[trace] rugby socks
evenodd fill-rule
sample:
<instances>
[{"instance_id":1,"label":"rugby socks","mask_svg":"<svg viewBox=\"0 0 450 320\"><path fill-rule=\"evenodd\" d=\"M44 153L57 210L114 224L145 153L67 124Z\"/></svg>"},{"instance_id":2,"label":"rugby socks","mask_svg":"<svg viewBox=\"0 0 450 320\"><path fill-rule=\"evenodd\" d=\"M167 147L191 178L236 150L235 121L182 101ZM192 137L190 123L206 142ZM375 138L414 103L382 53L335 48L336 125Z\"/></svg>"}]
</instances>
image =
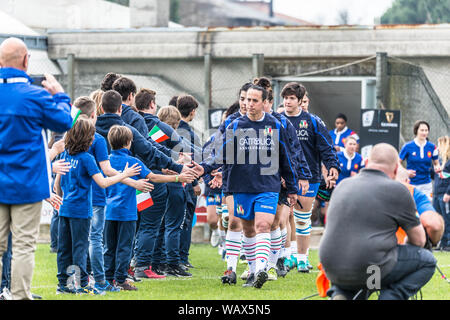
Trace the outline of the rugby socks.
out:
<instances>
[{"instance_id":1,"label":"rugby socks","mask_svg":"<svg viewBox=\"0 0 450 320\"><path fill-rule=\"evenodd\" d=\"M237 262L238 262L239 254L241 247L241 232L238 232L228 231L226 235L226 246L225 244L226 251L226 255L227 269L232 268L233 272L236 272Z\"/></svg>"},{"instance_id":2,"label":"rugby socks","mask_svg":"<svg viewBox=\"0 0 450 320\"><path fill-rule=\"evenodd\" d=\"M281 244L280 257L283 258L287 257L288 255L288 251L286 247L285 246L287 238L287 229L285 228L281 230L282 243Z\"/></svg>"},{"instance_id":3,"label":"rugby socks","mask_svg":"<svg viewBox=\"0 0 450 320\"><path fill-rule=\"evenodd\" d=\"M270 233L261 233L256 235L256 267L255 272L257 273L261 271L266 269L268 261L271 245L271 238Z\"/></svg>"},{"instance_id":4,"label":"rugby socks","mask_svg":"<svg viewBox=\"0 0 450 320\"><path fill-rule=\"evenodd\" d=\"M244 235L242 244L244 251L245 256L248 263L249 270L249 274L255 273L255 269L256 267L255 263L256 259L256 237L248 238Z\"/></svg>"},{"instance_id":5,"label":"rugby socks","mask_svg":"<svg viewBox=\"0 0 450 320\"><path fill-rule=\"evenodd\" d=\"M270 232L271 240L271 248L269 256L268 265L268 269L273 268L275 268L277 261L279 257L282 243L282 239L280 227L275 230Z\"/></svg>"},{"instance_id":6,"label":"rugby socks","mask_svg":"<svg viewBox=\"0 0 450 320\"><path fill-rule=\"evenodd\" d=\"M307 261L308 255L306 254L298 254L297 259L297 263L300 263L298 262L303 261L305 264Z\"/></svg>"}]
</instances>

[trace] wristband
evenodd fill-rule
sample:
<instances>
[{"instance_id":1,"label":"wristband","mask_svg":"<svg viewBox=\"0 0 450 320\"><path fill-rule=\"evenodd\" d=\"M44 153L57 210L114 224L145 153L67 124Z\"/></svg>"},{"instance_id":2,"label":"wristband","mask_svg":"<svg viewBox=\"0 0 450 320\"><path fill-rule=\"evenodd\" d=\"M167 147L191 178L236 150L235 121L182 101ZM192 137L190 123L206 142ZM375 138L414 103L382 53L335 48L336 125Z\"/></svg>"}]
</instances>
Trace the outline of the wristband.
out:
<instances>
[{"instance_id":1,"label":"wristband","mask_svg":"<svg viewBox=\"0 0 450 320\"><path fill-rule=\"evenodd\" d=\"M175 180L176 183L180 182L179 181L179 177L180 176L176 175Z\"/></svg>"}]
</instances>

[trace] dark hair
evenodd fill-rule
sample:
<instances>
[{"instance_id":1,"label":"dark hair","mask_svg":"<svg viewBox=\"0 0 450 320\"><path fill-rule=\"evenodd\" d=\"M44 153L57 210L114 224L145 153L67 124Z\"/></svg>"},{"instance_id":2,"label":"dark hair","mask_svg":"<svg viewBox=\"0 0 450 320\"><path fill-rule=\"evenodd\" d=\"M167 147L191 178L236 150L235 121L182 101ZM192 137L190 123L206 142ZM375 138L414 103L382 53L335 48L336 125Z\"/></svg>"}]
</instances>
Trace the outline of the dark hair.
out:
<instances>
[{"instance_id":1,"label":"dark hair","mask_svg":"<svg viewBox=\"0 0 450 320\"><path fill-rule=\"evenodd\" d=\"M225 113L226 118L232 114L233 114L239 111L240 107L239 103L238 101L234 103L230 106L228 108Z\"/></svg>"},{"instance_id":2,"label":"dark hair","mask_svg":"<svg viewBox=\"0 0 450 320\"><path fill-rule=\"evenodd\" d=\"M249 82L247 83L246 83L240 88L239 93L239 97L242 91L247 92L249 89L253 84L254 83Z\"/></svg>"},{"instance_id":3,"label":"dark hair","mask_svg":"<svg viewBox=\"0 0 450 320\"><path fill-rule=\"evenodd\" d=\"M178 97L176 106L180 112L182 117L187 118L192 111L193 110L198 108L198 103L196 99L193 96L189 95L182 95Z\"/></svg>"},{"instance_id":4,"label":"dark hair","mask_svg":"<svg viewBox=\"0 0 450 320\"><path fill-rule=\"evenodd\" d=\"M66 133L65 138L65 148L70 155L74 155L79 153L88 151L93 141L95 132L95 125L84 115L79 117L71 129Z\"/></svg>"},{"instance_id":5,"label":"dark hair","mask_svg":"<svg viewBox=\"0 0 450 320\"><path fill-rule=\"evenodd\" d=\"M347 118L345 114L341 113L338 113L335 118L335 120L339 119L343 119L346 123L347 122Z\"/></svg>"},{"instance_id":6,"label":"dark hair","mask_svg":"<svg viewBox=\"0 0 450 320\"><path fill-rule=\"evenodd\" d=\"M269 102L273 101L273 91L271 82L268 78L264 77L260 77L262 78L255 78L253 83L258 86L265 88L268 94L267 100L268 98Z\"/></svg>"},{"instance_id":7,"label":"dark hair","mask_svg":"<svg viewBox=\"0 0 450 320\"><path fill-rule=\"evenodd\" d=\"M303 99L304 95L305 95L306 89L304 86L295 82L289 82L291 83L287 83L283 88L281 92L281 95L283 98L287 96L294 95L298 98L299 101Z\"/></svg>"},{"instance_id":8,"label":"dark hair","mask_svg":"<svg viewBox=\"0 0 450 320\"><path fill-rule=\"evenodd\" d=\"M168 104L168 105L175 106L176 108L177 104L178 96L173 96L170 100Z\"/></svg>"},{"instance_id":9,"label":"dark hair","mask_svg":"<svg viewBox=\"0 0 450 320\"><path fill-rule=\"evenodd\" d=\"M122 101L126 101L131 93L132 93L136 94L137 90L135 83L130 79L125 77L121 77L114 81L114 82L112 86L113 90L117 91L121 96L122 97Z\"/></svg>"},{"instance_id":10,"label":"dark hair","mask_svg":"<svg viewBox=\"0 0 450 320\"><path fill-rule=\"evenodd\" d=\"M137 94L135 98L135 104L137 109L141 111L144 110L148 109L149 107L150 102L155 101L155 98L156 92L152 90L146 89L141 89Z\"/></svg>"},{"instance_id":11,"label":"dark hair","mask_svg":"<svg viewBox=\"0 0 450 320\"><path fill-rule=\"evenodd\" d=\"M266 100L268 97L268 93L266 89L260 86L256 85L252 85L249 89L249 90L251 89L256 90L261 92L262 96L262 101Z\"/></svg>"},{"instance_id":12,"label":"dark hair","mask_svg":"<svg viewBox=\"0 0 450 320\"><path fill-rule=\"evenodd\" d=\"M81 110L81 114L83 114L89 117L93 114L92 113L96 112L96 105L95 101L90 98L86 96L85 96L77 98L72 105L80 110Z\"/></svg>"},{"instance_id":13,"label":"dark hair","mask_svg":"<svg viewBox=\"0 0 450 320\"><path fill-rule=\"evenodd\" d=\"M422 126L422 124L427 126L429 132L430 130L430 126L427 121L421 120L417 120L419 121L416 121L413 128L413 132L415 136L417 136L418 130L420 126L421 124Z\"/></svg>"},{"instance_id":14,"label":"dark hair","mask_svg":"<svg viewBox=\"0 0 450 320\"><path fill-rule=\"evenodd\" d=\"M117 91L113 90L110 90L105 92L102 98L102 107L105 113L117 113L122 104L122 99L120 95Z\"/></svg>"},{"instance_id":15,"label":"dark hair","mask_svg":"<svg viewBox=\"0 0 450 320\"><path fill-rule=\"evenodd\" d=\"M113 73L109 73L107 74L106 74L102 81L101 86L101 90L105 92L109 90L112 90L113 83L119 78L122 76L119 74Z\"/></svg>"},{"instance_id":16,"label":"dark hair","mask_svg":"<svg viewBox=\"0 0 450 320\"><path fill-rule=\"evenodd\" d=\"M110 144L112 150L118 150L123 148L127 146L133 139L133 135L131 130L125 126L115 125L110 128L110 129L107 136L109 144Z\"/></svg>"}]
</instances>

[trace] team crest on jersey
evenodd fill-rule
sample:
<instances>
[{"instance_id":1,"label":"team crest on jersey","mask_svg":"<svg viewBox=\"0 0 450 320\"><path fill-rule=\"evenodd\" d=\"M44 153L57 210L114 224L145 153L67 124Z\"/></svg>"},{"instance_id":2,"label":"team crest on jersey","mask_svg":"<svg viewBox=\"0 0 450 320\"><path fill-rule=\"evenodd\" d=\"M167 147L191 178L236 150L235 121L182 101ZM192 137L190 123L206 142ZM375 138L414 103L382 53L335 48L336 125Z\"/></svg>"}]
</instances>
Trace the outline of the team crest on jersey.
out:
<instances>
[{"instance_id":1,"label":"team crest on jersey","mask_svg":"<svg viewBox=\"0 0 450 320\"><path fill-rule=\"evenodd\" d=\"M358 170L359 166L360 165L356 164L354 166L355 170Z\"/></svg>"},{"instance_id":2,"label":"team crest on jersey","mask_svg":"<svg viewBox=\"0 0 450 320\"><path fill-rule=\"evenodd\" d=\"M432 156L432 155L431 151L428 151L427 155L430 159Z\"/></svg>"},{"instance_id":3,"label":"team crest on jersey","mask_svg":"<svg viewBox=\"0 0 450 320\"><path fill-rule=\"evenodd\" d=\"M244 207L243 209L242 205L238 205L237 209L237 213L240 215L243 215L244 213Z\"/></svg>"},{"instance_id":4,"label":"team crest on jersey","mask_svg":"<svg viewBox=\"0 0 450 320\"><path fill-rule=\"evenodd\" d=\"M416 152L414 152L413 151L412 156L416 156Z\"/></svg>"},{"instance_id":5,"label":"team crest on jersey","mask_svg":"<svg viewBox=\"0 0 450 320\"><path fill-rule=\"evenodd\" d=\"M220 202L220 196L219 195L215 195L215 202Z\"/></svg>"},{"instance_id":6,"label":"team crest on jersey","mask_svg":"<svg viewBox=\"0 0 450 320\"><path fill-rule=\"evenodd\" d=\"M271 126L266 126L264 131L264 135L267 136L271 136L273 135L273 131Z\"/></svg>"},{"instance_id":7,"label":"team crest on jersey","mask_svg":"<svg viewBox=\"0 0 450 320\"><path fill-rule=\"evenodd\" d=\"M299 124L299 127L302 129L306 129L308 128L308 124L307 120L301 120Z\"/></svg>"}]
</instances>

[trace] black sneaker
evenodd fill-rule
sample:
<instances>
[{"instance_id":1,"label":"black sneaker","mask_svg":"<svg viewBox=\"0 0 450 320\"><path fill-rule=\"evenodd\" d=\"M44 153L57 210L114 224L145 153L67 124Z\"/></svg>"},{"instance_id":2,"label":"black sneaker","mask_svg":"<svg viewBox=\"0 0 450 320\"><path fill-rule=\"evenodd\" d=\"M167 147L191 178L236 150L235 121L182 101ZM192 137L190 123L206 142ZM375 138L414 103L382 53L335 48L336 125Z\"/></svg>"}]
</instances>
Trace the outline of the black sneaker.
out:
<instances>
[{"instance_id":1,"label":"black sneaker","mask_svg":"<svg viewBox=\"0 0 450 320\"><path fill-rule=\"evenodd\" d=\"M286 276L288 272L287 268L284 264L284 260L283 258L279 258L277 261L276 266L276 270L278 278L279 277L284 277Z\"/></svg>"},{"instance_id":2,"label":"black sneaker","mask_svg":"<svg viewBox=\"0 0 450 320\"><path fill-rule=\"evenodd\" d=\"M168 265L168 269L166 272L166 276L183 277L192 277L192 274L186 271L179 265Z\"/></svg>"},{"instance_id":3,"label":"black sneaker","mask_svg":"<svg viewBox=\"0 0 450 320\"><path fill-rule=\"evenodd\" d=\"M236 274L233 270L232 272L232 268L229 268L229 269L225 271L223 276L221 278L222 283L225 284L227 283L231 285L231 284L235 284L237 283Z\"/></svg>"},{"instance_id":4,"label":"black sneaker","mask_svg":"<svg viewBox=\"0 0 450 320\"><path fill-rule=\"evenodd\" d=\"M252 274L250 274L247 278L246 283L241 286L245 287L253 287L253 285L255 280L255 276L253 272Z\"/></svg>"},{"instance_id":5,"label":"black sneaker","mask_svg":"<svg viewBox=\"0 0 450 320\"><path fill-rule=\"evenodd\" d=\"M179 266L179 268L183 269L186 273L187 271L188 273L189 269L184 263L180 263Z\"/></svg>"},{"instance_id":6,"label":"black sneaker","mask_svg":"<svg viewBox=\"0 0 450 320\"><path fill-rule=\"evenodd\" d=\"M189 261L185 263L183 264L188 268L195 268Z\"/></svg>"},{"instance_id":7,"label":"black sneaker","mask_svg":"<svg viewBox=\"0 0 450 320\"><path fill-rule=\"evenodd\" d=\"M156 266L152 266L152 271L158 275L166 275L165 268L162 268L162 265L154 265Z\"/></svg>"},{"instance_id":8,"label":"black sneaker","mask_svg":"<svg viewBox=\"0 0 450 320\"><path fill-rule=\"evenodd\" d=\"M254 283L253 284L254 287L259 289L260 288L262 287L264 283L268 280L268 275L266 271L262 270L263 271L260 271L256 274Z\"/></svg>"}]
</instances>

